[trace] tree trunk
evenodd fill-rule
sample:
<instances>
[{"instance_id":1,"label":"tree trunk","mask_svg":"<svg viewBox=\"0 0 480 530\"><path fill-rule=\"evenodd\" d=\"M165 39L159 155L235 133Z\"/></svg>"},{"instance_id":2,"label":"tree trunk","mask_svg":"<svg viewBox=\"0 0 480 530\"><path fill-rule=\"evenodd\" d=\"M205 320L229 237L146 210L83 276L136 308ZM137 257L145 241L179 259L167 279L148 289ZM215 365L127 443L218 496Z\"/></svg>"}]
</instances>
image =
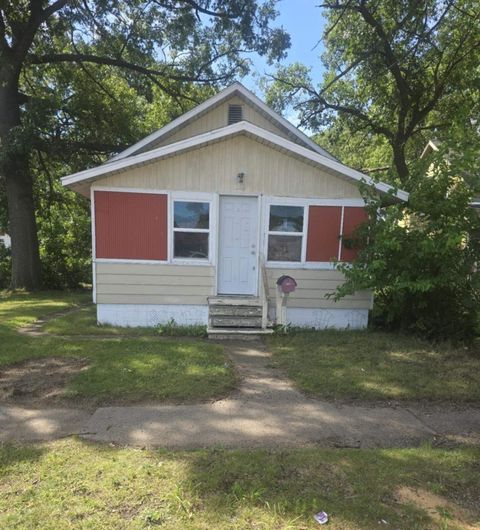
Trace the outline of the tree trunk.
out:
<instances>
[{"instance_id":1,"label":"tree trunk","mask_svg":"<svg viewBox=\"0 0 480 530\"><path fill-rule=\"evenodd\" d=\"M15 75L11 76L5 76L0 74L0 139L1 157L0 174L4 176L6 183L9 223L8 230L11 236L12 268L12 276L11 287L15 289L24 288L28 290L39 289L41 282L41 272L38 241L33 194L33 183L28 164L28 150L24 146L21 138L16 142L12 142L12 134L15 128L20 125L20 111L18 101L18 82Z\"/></svg>"},{"instance_id":2,"label":"tree trunk","mask_svg":"<svg viewBox=\"0 0 480 530\"><path fill-rule=\"evenodd\" d=\"M398 176L400 180L403 185L407 183L409 178L409 172L408 167L406 162L405 149L405 142L396 140L392 145L393 153L393 163Z\"/></svg>"}]
</instances>

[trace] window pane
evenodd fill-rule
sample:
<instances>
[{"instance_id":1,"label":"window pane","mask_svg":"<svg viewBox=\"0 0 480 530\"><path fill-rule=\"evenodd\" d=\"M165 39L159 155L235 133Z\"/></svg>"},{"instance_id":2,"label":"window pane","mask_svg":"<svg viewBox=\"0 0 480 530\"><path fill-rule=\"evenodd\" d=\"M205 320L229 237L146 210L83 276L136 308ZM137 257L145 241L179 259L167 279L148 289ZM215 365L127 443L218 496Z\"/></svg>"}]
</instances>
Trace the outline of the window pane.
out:
<instances>
[{"instance_id":1,"label":"window pane","mask_svg":"<svg viewBox=\"0 0 480 530\"><path fill-rule=\"evenodd\" d=\"M304 208L295 206L284 206L272 205L270 209L269 231L290 232L303 232L303 224Z\"/></svg>"},{"instance_id":2,"label":"window pane","mask_svg":"<svg viewBox=\"0 0 480 530\"><path fill-rule=\"evenodd\" d=\"M209 203L174 201L174 227L179 228L184 228L209 229Z\"/></svg>"},{"instance_id":3,"label":"window pane","mask_svg":"<svg viewBox=\"0 0 480 530\"><path fill-rule=\"evenodd\" d=\"M208 240L209 236L208 233L175 232L174 233L174 258L208 259Z\"/></svg>"},{"instance_id":4,"label":"window pane","mask_svg":"<svg viewBox=\"0 0 480 530\"><path fill-rule=\"evenodd\" d=\"M268 261L293 261L297 262L301 261L302 236L291 236L269 235L268 244Z\"/></svg>"}]
</instances>

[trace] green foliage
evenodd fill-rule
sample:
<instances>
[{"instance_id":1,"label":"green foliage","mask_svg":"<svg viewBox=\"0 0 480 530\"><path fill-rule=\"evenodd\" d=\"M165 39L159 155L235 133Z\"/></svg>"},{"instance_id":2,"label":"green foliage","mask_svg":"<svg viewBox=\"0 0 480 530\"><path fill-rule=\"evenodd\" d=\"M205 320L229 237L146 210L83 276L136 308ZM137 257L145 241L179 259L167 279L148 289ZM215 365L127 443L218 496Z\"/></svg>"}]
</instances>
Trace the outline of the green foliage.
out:
<instances>
[{"instance_id":1,"label":"green foliage","mask_svg":"<svg viewBox=\"0 0 480 530\"><path fill-rule=\"evenodd\" d=\"M313 82L310 70L300 63L279 68L267 93L269 102L281 110L291 106L299 112L300 122L319 135L318 139L345 163L364 169L388 167L381 176L409 190L415 188L415 181L409 178L409 163L417 159L429 139L439 137L451 140L452 123L478 137L479 98L478 89L480 54L480 12L477 0L425 0L414 2L406 0L342 0L322 2L322 6L327 22L323 36L326 51L322 57L326 74L318 86Z\"/></svg>"},{"instance_id":2,"label":"green foliage","mask_svg":"<svg viewBox=\"0 0 480 530\"><path fill-rule=\"evenodd\" d=\"M167 323L163 324L157 324L156 330L159 335L168 336L174 336L197 337L206 337L207 333L206 326L198 324L199 325L179 325L172 317Z\"/></svg>"},{"instance_id":3,"label":"green foliage","mask_svg":"<svg viewBox=\"0 0 480 530\"><path fill-rule=\"evenodd\" d=\"M358 236L362 243L357 261L352 264L339 264L348 281L336 291L337 299L356 290L373 288L375 292L375 309L376 321L390 328L412 331L430 338L445 338L468 339L475 334L480 296L480 275L476 267L480 256L480 220L476 211L469 206L474 192L468 181L475 169L468 152L446 152L444 148L432 159L430 169L417 167L417 188L412 192L407 206L401 204L382 209L379 199L373 196L367 197L370 220L359 232Z\"/></svg>"}]
</instances>

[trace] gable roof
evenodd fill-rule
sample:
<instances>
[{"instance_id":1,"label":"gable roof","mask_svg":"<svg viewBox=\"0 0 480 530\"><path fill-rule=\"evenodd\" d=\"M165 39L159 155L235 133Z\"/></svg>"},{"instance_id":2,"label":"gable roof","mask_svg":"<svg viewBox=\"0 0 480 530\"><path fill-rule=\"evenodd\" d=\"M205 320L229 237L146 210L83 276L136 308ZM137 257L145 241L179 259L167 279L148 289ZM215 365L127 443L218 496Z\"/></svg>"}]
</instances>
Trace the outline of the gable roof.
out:
<instances>
[{"instance_id":1,"label":"gable roof","mask_svg":"<svg viewBox=\"0 0 480 530\"><path fill-rule=\"evenodd\" d=\"M269 107L254 94L240 83L236 82L231 85L158 130L111 158L107 163L119 160L142 152L158 143L162 140L214 108L233 96L238 96L252 106L262 115L286 133L291 140L295 141L308 148L333 160L337 159L327 151L322 148L287 120L274 111Z\"/></svg>"},{"instance_id":2,"label":"gable roof","mask_svg":"<svg viewBox=\"0 0 480 530\"><path fill-rule=\"evenodd\" d=\"M355 183L364 182L375 187L380 193L391 195L394 200L408 201L408 192L396 190L390 185L379 182L375 182L368 176L324 155L290 141L248 122L242 121L231 125L171 144L138 154L124 157L99 166L70 175L61 179L63 185L79 191L85 184L89 184L103 177L160 160L160 159L213 143L242 134L246 135L267 144L272 147L308 161L339 177Z\"/></svg>"}]
</instances>

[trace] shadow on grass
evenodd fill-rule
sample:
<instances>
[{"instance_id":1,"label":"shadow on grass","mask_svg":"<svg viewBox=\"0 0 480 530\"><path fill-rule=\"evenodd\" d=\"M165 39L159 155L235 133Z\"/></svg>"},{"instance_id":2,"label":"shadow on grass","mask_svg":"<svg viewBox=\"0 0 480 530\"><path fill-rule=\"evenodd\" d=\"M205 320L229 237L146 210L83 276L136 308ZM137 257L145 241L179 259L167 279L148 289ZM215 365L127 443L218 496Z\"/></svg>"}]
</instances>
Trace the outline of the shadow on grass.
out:
<instances>
[{"instance_id":1,"label":"shadow on grass","mask_svg":"<svg viewBox=\"0 0 480 530\"><path fill-rule=\"evenodd\" d=\"M0 447L0 461L5 471L0 478L0 525L6 521L11 527L60 528L72 527L99 528L149 528L157 525L171 529L269 528L316 529L318 525L311 516L319 510L325 510L330 516L329 528L340 530L367 530L386 527L412 530L474 528L480 519L479 450L474 448L442 449L422 448L395 450L300 449L276 450L227 450L219 449L174 452L170 451L117 448L73 440L65 440L37 448ZM45 458L39 459L44 450Z\"/></svg>"},{"instance_id":2,"label":"shadow on grass","mask_svg":"<svg viewBox=\"0 0 480 530\"><path fill-rule=\"evenodd\" d=\"M192 505L191 517L195 517L195 506L202 506L204 511L214 513L226 522L232 520L257 521L261 527L279 528L289 524L293 528L318 527L312 518L314 513L324 509L331 517L329 528L360 529L384 528L386 523L395 528L416 529L439 528L476 528L480 520L480 484L478 460L480 452L474 449L447 451L423 447L409 450L324 450L308 449L277 451L261 451L215 450L186 456L189 462L188 477L182 485L181 494Z\"/></svg>"},{"instance_id":3,"label":"shadow on grass","mask_svg":"<svg viewBox=\"0 0 480 530\"><path fill-rule=\"evenodd\" d=\"M44 447L36 445L26 445L4 444L0 443L0 478L7 475L17 467L23 464L33 464L39 460L46 451Z\"/></svg>"}]
</instances>

